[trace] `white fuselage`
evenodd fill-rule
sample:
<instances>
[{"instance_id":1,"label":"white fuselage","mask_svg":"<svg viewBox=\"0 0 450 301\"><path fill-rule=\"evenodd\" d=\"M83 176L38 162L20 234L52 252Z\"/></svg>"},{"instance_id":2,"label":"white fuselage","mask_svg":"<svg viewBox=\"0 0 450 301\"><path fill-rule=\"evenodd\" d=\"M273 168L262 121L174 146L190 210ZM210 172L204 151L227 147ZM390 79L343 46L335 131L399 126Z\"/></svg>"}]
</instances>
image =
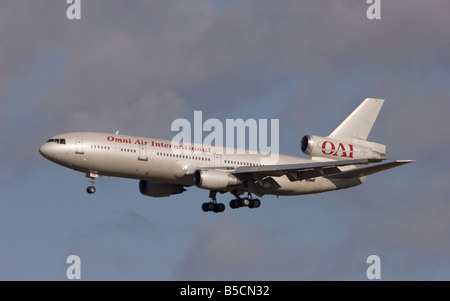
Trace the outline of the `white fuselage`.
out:
<instances>
[{"instance_id":1,"label":"white fuselage","mask_svg":"<svg viewBox=\"0 0 450 301\"><path fill-rule=\"evenodd\" d=\"M252 154L235 151L225 151L217 152L215 148L210 146L195 145L183 147L178 145L173 145L172 141L106 133L88 132L73 132L55 136L41 146L39 150L44 157L60 165L85 173L152 181L189 186L193 185L193 177L190 170L197 168L210 168L232 170L239 166L260 166L266 156L259 153ZM350 187L361 184L365 179L360 178L333 180L322 177L300 181L290 181L285 175L273 178L278 185L275 189L273 185L269 188L259 187L256 193L260 195L268 194L281 195L295 195L321 192ZM282 155L278 155L276 164L308 163L313 161L308 159ZM241 185L240 190L245 191L245 187Z\"/></svg>"}]
</instances>

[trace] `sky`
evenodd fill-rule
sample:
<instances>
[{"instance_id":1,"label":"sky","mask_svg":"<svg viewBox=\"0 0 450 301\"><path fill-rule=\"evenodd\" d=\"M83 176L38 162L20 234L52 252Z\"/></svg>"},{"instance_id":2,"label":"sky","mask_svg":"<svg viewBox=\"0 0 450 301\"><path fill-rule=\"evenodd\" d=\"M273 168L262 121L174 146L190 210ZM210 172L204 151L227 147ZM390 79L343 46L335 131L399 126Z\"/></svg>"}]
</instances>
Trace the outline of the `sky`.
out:
<instances>
[{"instance_id":1,"label":"sky","mask_svg":"<svg viewBox=\"0 0 450 301\"><path fill-rule=\"evenodd\" d=\"M248 0L133 0L81 0L81 20L68 20L66 13L69 3L53 0L17 1L7 0L0 3L0 242L0 280L66 280L67 256L80 256L82 280L366 280L367 259L371 254L381 257L381 280L450 280L450 245L449 160L445 150L450 148L450 120L450 2L446 0L381 1L381 19L369 20L366 14L369 4L355 0L292 1ZM87 181L83 174L57 165L41 157L37 149L51 136L70 131L97 131L166 139L172 139L171 123L178 118L193 120L194 110L202 110L203 119L279 119L280 153L304 158L299 145L302 135L327 135L368 96L387 100L368 139L387 145L387 157L394 159L413 159L414 163L369 176L364 184L354 188L314 195L283 197L263 196L260 209L227 209L222 214L204 213L200 205L208 199L208 191L190 187L185 193L165 198L149 198L139 193L137 180L104 177L96 181L97 192L91 196L86 193ZM228 205L232 194L218 195L218 201Z\"/></svg>"}]
</instances>

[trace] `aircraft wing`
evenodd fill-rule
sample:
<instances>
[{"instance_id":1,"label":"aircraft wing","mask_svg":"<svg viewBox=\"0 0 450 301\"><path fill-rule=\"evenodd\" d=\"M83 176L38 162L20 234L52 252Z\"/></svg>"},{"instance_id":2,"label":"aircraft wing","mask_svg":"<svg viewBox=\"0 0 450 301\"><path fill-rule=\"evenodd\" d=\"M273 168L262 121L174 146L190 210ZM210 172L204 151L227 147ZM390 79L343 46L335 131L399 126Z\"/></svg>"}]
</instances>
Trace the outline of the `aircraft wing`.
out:
<instances>
[{"instance_id":1,"label":"aircraft wing","mask_svg":"<svg viewBox=\"0 0 450 301\"><path fill-rule=\"evenodd\" d=\"M303 163L293 164L270 165L266 166L239 166L231 173L242 180L253 179L260 179L269 176L276 176L274 177L285 175L292 181L297 181L322 176L330 177L332 175L337 175L343 173L338 167L342 166L366 164L380 162L386 159L361 159L357 160L330 161L322 162ZM389 169L396 166L388 167ZM357 178L357 175L353 176Z\"/></svg>"},{"instance_id":2,"label":"aircraft wing","mask_svg":"<svg viewBox=\"0 0 450 301\"><path fill-rule=\"evenodd\" d=\"M343 171L339 173L333 174L328 176L328 178L335 179L342 179L360 177L365 176L385 170L406 164L413 162L415 161L413 160L396 160L398 161L394 161L376 165L360 168L349 170Z\"/></svg>"}]
</instances>

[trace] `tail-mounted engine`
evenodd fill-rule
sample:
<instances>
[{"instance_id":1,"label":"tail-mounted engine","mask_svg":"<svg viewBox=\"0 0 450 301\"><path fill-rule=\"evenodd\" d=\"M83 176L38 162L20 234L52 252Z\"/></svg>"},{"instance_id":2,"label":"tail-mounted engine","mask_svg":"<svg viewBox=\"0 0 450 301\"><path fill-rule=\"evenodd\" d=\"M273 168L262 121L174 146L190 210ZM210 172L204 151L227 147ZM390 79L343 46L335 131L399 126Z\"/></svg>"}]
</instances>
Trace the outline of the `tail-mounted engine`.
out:
<instances>
[{"instance_id":1,"label":"tail-mounted engine","mask_svg":"<svg viewBox=\"0 0 450 301\"><path fill-rule=\"evenodd\" d=\"M378 143L358 139L356 143L350 143L326 137L308 135L301 138L301 149L303 153L315 157L322 157L335 160L356 159L385 158L386 146Z\"/></svg>"}]
</instances>

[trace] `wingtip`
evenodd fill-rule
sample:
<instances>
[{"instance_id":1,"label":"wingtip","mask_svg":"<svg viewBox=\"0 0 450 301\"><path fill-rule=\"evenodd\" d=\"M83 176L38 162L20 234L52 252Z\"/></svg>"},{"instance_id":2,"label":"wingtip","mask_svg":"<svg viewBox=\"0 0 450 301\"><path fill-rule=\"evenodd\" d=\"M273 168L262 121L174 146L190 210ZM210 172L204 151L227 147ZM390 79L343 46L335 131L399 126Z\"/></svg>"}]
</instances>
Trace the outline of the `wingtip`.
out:
<instances>
[{"instance_id":1,"label":"wingtip","mask_svg":"<svg viewBox=\"0 0 450 301\"><path fill-rule=\"evenodd\" d=\"M415 160L396 160L395 162L401 163L405 164L415 162Z\"/></svg>"}]
</instances>

